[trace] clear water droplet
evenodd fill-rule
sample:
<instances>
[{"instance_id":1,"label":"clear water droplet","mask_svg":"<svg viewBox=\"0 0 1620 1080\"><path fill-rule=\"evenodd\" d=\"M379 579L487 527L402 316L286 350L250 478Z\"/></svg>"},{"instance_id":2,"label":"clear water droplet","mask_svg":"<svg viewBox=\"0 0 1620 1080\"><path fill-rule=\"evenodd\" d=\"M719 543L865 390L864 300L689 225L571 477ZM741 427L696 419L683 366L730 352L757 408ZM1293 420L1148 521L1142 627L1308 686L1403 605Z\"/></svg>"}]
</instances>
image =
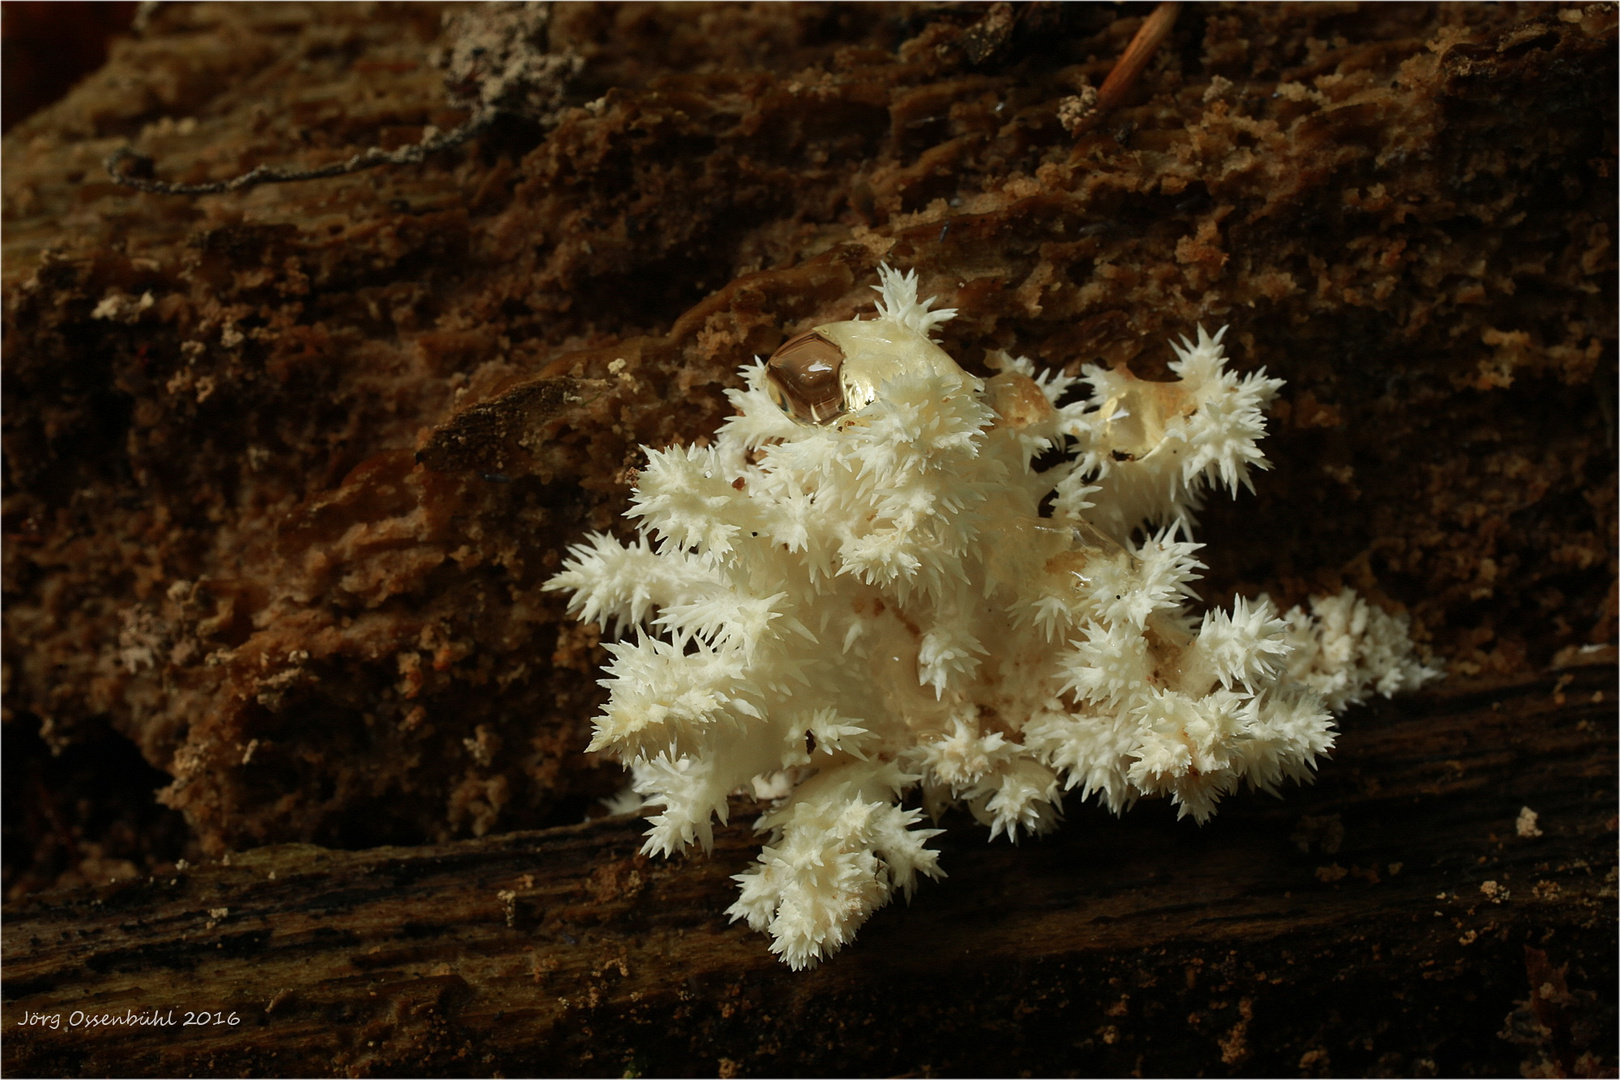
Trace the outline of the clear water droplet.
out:
<instances>
[{"instance_id":1,"label":"clear water droplet","mask_svg":"<svg viewBox=\"0 0 1620 1080\"><path fill-rule=\"evenodd\" d=\"M844 413L845 401L840 375L845 358L843 351L836 343L816 331L809 331L793 337L774 352L766 364L766 388L772 400L797 422L808 424L827 424Z\"/></svg>"}]
</instances>

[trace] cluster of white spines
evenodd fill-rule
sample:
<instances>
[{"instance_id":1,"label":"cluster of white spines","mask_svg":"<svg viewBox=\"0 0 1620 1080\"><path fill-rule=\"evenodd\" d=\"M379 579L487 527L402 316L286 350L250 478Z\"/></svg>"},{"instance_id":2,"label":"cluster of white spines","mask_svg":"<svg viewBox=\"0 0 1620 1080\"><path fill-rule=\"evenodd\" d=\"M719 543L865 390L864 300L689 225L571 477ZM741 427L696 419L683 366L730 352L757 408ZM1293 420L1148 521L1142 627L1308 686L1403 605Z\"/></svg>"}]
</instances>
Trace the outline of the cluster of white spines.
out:
<instances>
[{"instance_id":1,"label":"cluster of white spines","mask_svg":"<svg viewBox=\"0 0 1620 1080\"><path fill-rule=\"evenodd\" d=\"M772 950L798 971L846 944L861 924L896 893L909 897L920 874L941 878L937 854L923 845L941 830L912 828L922 818L922 810L902 810L896 803L918 777L902 772L897 765L862 762L841 770L828 770L802 785L791 798L760 820L759 829L771 831L776 840L764 848L754 868L738 876L740 898L727 910L734 920L743 919L754 929L772 934Z\"/></svg>"},{"instance_id":2,"label":"cluster of white spines","mask_svg":"<svg viewBox=\"0 0 1620 1080\"><path fill-rule=\"evenodd\" d=\"M1204 490L1218 483L1235 492L1239 486L1251 488L1250 469L1269 467L1257 441L1265 435L1264 413L1283 381L1266 377L1264 370L1241 377L1225 368L1222 344L1225 328L1211 336L1200 325L1195 343L1184 339L1173 347L1178 358L1169 365L1178 380L1160 384L1137 379L1126 368L1108 369L1089 364L1082 369L1083 379L1092 389L1089 399L1060 409L1063 432L1080 442L1078 467L1058 490L1058 512L1085 519L1112 536L1123 538L1144 524L1189 527Z\"/></svg>"},{"instance_id":3,"label":"cluster of white spines","mask_svg":"<svg viewBox=\"0 0 1620 1080\"><path fill-rule=\"evenodd\" d=\"M918 300L918 280L915 271L899 272L884 264L879 267L879 285L871 287L880 294L876 305L878 318L903 325L926 338L930 336L934 328L954 318L958 311L954 308L932 309L936 296Z\"/></svg>"},{"instance_id":4,"label":"cluster of white spines","mask_svg":"<svg viewBox=\"0 0 1620 1080\"><path fill-rule=\"evenodd\" d=\"M1386 697L1418 687L1441 676L1441 669L1424 664L1412 651L1409 635L1409 619L1403 614L1392 614L1369 604L1348 587L1335 595L1312 597L1310 615L1297 606L1287 614L1287 639L1292 650L1286 665L1289 676L1322 694L1329 708L1336 711L1364 701L1374 692Z\"/></svg>"},{"instance_id":5,"label":"cluster of white spines","mask_svg":"<svg viewBox=\"0 0 1620 1080\"><path fill-rule=\"evenodd\" d=\"M1332 741L1332 720L1315 685L1335 703L1416 683L1433 674L1411 659L1404 626L1352 599L1317 609L1327 629L1297 610L1281 618L1266 598L1192 620L1186 609L1200 565L1184 531L1203 487L1247 484L1276 380L1225 372L1219 336L1200 333L1173 365L1182 381L1160 385L1088 367L1089 399L1059 406L1074 380L1001 355L1017 422L991 408L998 390L974 379L902 370L866 408L832 426L799 426L766 395L764 366L752 365L713 446L650 451L630 511L642 536L628 546L599 534L576 546L548 589L565 591L581 619L636 627L633 637L609 644L608 701L592 744L625 760L652 819L644 850L663 854L712 840L713 819L726 820L728 795L749 788L782 799L759 823L772 837L730 913L773 936L773 950L798 969L838 949L873 911L939 869L920 818L961 802L997 836L1044 832L1059 819L1062 792L1076 788L1119 811L1143 795L1167 795L1200 821L1228 791L1304 777ZM916 298L916 278L884 271L878 316L921 341L949 315ZM1071 459L1038 475L1030 464L1044 449L1072 443ZM900 807L915 788L923 808ZM1051 517L1038 509L1056 487Z\"/></svg>"}]
</instances>

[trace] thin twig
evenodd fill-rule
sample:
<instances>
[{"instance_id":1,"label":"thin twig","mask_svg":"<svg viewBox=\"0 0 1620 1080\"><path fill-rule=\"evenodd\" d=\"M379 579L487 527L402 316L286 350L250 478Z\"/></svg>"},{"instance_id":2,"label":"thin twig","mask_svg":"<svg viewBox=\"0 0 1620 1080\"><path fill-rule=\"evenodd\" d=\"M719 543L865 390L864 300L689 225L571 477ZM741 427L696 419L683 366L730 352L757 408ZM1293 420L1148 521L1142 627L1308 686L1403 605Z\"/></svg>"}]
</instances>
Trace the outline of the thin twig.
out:
<instances>
[{"instance_id":1,"label":"thin twig","mask_svg":"<svg viewBox=\"0 0 1620 1080\"><path fill-rule=\"evenodd\" d=\"M1125 97L1175 23L1181 6L1180 2L1162 2L1144 21L1106 78L1100 90L1087 87L1058 103L1057 120L1076 138L1092 128Z\"/></svg>"},{"instance_id":2,"label":"thin twig","mask_svg":"<svg viewBox=\"0 0 1620 1080\"><path fill-rule=\"evenodd\" d=\"M122 169L124 162L131 161L140 169L151 170L153 160L128 146L121 147L106 159L104 167L114 182L148 193L175 195L200 195L232 192L267 183L284 183L335 177L386 165L421 163L427 155L459 146L486 128L495 117L495 110L479 110L465 122L448 132L390 151L372 147L342 162L306 169L262 165L231 179L199 184L181 184L134 175Z\"/></svg>"},{"instance_id":3,"label":"thin twig","mask_svg":"<svg viewBox=\"0 0 1620 1080\"><path fill-rule=\"evenodd\" d=\"M1160 4L1145 20L1100 88L1096 108L1098 116L1108 112L1125 96L1176 22L1181 6L1180 2L1165 2Z\"/></svg>"}]
</instances>

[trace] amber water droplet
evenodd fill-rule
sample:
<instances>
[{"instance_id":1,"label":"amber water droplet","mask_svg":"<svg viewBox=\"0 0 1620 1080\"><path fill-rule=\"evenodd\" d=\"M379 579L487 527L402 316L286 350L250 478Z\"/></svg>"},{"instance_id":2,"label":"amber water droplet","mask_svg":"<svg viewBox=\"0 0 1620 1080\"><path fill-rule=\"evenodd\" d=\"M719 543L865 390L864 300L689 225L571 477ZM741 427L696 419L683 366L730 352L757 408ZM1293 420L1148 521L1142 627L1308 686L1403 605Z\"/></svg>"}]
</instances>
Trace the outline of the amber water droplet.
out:
<instances>
[{"instance_id":1,"label":"amber water droplet","mask_svg":"<svg viewBox=\"0 0 1620 1080\"><path fill-rule=\"evenodd\" d=\"M844 413L845 403L840 374L845 354L835 342L815 331L807 331L787 341L771 356L766 365L766 386L771 399L790 416L801 423L826 424Z\"/></svg>"}]
</instances>

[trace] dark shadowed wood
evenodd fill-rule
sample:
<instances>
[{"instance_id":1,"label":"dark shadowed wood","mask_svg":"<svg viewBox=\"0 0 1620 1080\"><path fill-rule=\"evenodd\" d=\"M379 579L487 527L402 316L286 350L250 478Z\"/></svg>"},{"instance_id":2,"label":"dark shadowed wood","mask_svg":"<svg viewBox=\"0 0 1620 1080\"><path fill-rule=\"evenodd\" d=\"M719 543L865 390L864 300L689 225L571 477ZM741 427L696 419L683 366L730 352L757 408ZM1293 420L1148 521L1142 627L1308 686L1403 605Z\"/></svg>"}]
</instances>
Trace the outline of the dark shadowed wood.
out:
<instances>
[{"instance_id":1,"label":"dark shadowed wood","mask_svg":"<svg viewBox=\"0 0 1620 1080\"><path fill-rule=\"evenodd\" d=\"M1616 619L1616 7L1612 4L1186 4L1146 65L1103 85L1156 7L1149 4L544 4L540 5L149 4L102 69L1 139L0 714L6 739L1 1067L10 1075L729 1074L1578 1075L1614 1068L1615 661ZM1236 368L1285 378L1263 447L1274 467L1240 500L1212 499L1199 524L1210 604L1267 593L1284 608L1347 585L1393 611L1456 677L1421 696L1354 711L1313 788L1235 798L1203 829L1149 803L1121 819L1073 802L1060 832L1017 849L956 814L937 843L950 877L871 920L853 945L814 972L791 973L723 913L758 845L743 806L711 855L664 862L637 857L642 823L624 818L558 829L621 780L583 755L600 697L601 642L539 588L587 531L620 528L641 446L701 445L730 414L739 370L808 328L870 312L878 264L888 262L957 311L940 344L977 373L999 348L1073 376L1089 363L1166 379L1173 337L1225 325ZM107 179L102 162L126 145L162 179L191 184L397 153L420 163L194 198L135 191ZM443 148L485 88L510 111L458 149ZM36 1018L185 1019L188 1009L222 1024L45 1027ZM439 68L506 40L524 64ZM569 71L568 86L508 74Z\"/></svg>"},{"instance_id":2,"label":"dark shadowed wood","mask_svg":"<svg viewBox=\"0 0 1620 1080\"><path fill-rule=\"evenodd\" d=\"M959 818L939 841L949 880L923 885L913 904L881 911L840 956L798 975L769 957L766 938L727 923L722 913L756 845L743 821L721 831L713 856L658 862L637 855L640 822L624 818L443 846L344 852L289 845L95 890L37 895L9 908L4 926L4 1066L9 1075L968 1073L1195 1074L1518 1072L1520 1061L1578 1063L1584 1039L1602 1051L1612 1038L1615 965L1615 670L1609 653L1600 664L1506 685L1454 680L1420 696L1353 711L1318 784L1279 799L1235 797L1207 828L1174 821L1167 805L1144 803L1122 820L1076 805L1056 835L1015 849ZM205 1027L67 1027L75 1015L185 1017L187 1010L227 1016ZM1531 995L1526 966L1564 979L1542 1030L1509 1015ZM1543 835L1520 836L1515 820L1529 806ZM61 1016L58 1031L28 1023Z\"/></svg>"}]
</instances>

